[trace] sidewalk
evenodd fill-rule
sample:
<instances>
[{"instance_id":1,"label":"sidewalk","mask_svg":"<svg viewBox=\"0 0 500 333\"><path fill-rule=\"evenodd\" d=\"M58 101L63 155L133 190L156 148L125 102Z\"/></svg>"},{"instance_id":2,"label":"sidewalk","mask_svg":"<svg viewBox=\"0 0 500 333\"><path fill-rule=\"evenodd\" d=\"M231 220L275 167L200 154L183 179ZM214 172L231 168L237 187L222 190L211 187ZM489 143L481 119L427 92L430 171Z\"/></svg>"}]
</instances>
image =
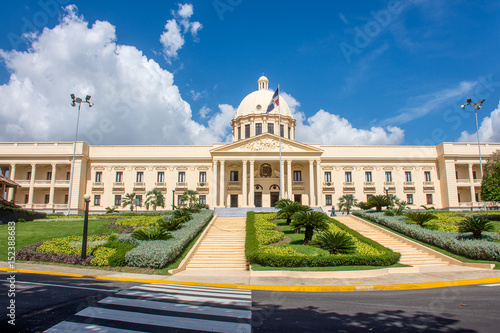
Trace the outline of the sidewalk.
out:
<instances>
[{"instance_id":1,"label":"sidewalk","mask_svg":"<svg viewBox=\"0 0 500 333\"><path fill-rule=\"evenodd\" d=\"M134 281L144 283L161 283L203 285L260 290L301 291L355 291L378 290L397 290L431 288L451 286L496 283L500 283L500 270L455 266L429 266L390 268L372 270L325 272L281 271L253 271L207 270L184 271L171 276L141 274L117 272L86 268L79 268L34 264L16 263L16 271L20 272L102 279ZM0 271L9 271L7 262L0 262Z\"/></svg>"}]
</instances>

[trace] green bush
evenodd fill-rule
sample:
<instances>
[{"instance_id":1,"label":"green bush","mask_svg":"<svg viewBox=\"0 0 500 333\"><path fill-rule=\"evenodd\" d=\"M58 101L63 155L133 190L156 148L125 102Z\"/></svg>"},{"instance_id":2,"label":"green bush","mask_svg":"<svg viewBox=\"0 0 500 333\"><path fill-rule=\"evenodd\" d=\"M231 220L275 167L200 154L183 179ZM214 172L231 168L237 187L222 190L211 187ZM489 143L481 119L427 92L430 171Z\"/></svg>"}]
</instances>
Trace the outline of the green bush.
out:
<instances>
[{"instance_id":1,"label":"green bush","mask_svg":"<svg viewBox=\"0 0 500 333\"><path fill-rule=\"evenodd\" d=\"M162 229L169 231L173 231L177 229L181 224L185 222L186 218L184 215L183 217L177 218L172 217L166 221L162 219L158 220L158 226Z\"/></svg>"},{"instance_id":2,"label":"green bush","mask_svg":"<svg viewBox=\"0 0 500 333\"><path fill-rule=\"evenodd\" d=\"M183 225L183 227L171 232L173 238L165 240L139 241L138 246L127 252L125 256L125 260L128 266L140 267L161 268L165 267L168 263L174 260L178 256L191 240L195 238L203 229L208 223L212 217L214 211L208 210L204 210L199 213L193 215L193 219ZM131 243L135 243L130 237L119 235L118 240Z\"/></svg>"},{"instance_id":3,"label":"green bush","mask_svg":"<svg viewBox=\"0 0 500 333\"><path fill-rule=\"evenodd\" d=\"M356 246L351 236L350 236L343 232L324 231L316 236L311 243L311 245L317 246L330 252L330 254L347 253L352 253L356 251Z\"/></svg>"},{"instance_id":4,"label":"green bush","mask_svg":"<svg viewBox=\"0 0 500 333\"><path fill-rule=\"evenodd\" d=\"M431 230L425 229L413 224L409 224L404 221L404 217L392 216L385 216L381 213L357 211L353 214L382 225L407 236L437 247L444 249L448 251L471 259L495 261L500 261L500 243L491 242L499 238L498 232L487 232L483 234L483 240L474 240L472 234L463 236L456 232L450 232Z\"/></svg>"},{"instance_id":5,"label":"green bush","mask_svg":"<svg viewBox=\"0 0 500 333\"><path fill-rule=\"evenodd\" d=\"M159 227L146 227L148 228L144 228L136 229L131 235L132 237L142 241L157 240L165 240L169 239L173 237L170 232L166 230Z\"/></svg>"},{"instance_id":6,"label":"green bush","mask_svg":"<svg viewBox=\"0 0 500 333\"><path fill-rule=\"evenodd\" d=\"M494 231L495 229L492 223L488 220L484 218L479 218L471 216L467 216L464 222L461 223L459 227L459 233L466 233L470 232L475 239L482 239L482 232L487 231Z\"/></svg>"},{"instance_id":7,"label":"green bush","mask_svg":"<svg viewBox=\"0 0 500 333\"><path fill-rule=\"evenodd\" d=\"M118 266L126 266L125 256L127 252L136 247L138 244L125 243L118 240L120 238L113 234L108 240L108 242L103 246L106 248L110 248L116 251L108 257L108 264L113 267Z\"/></svg>"},{"instance_id":8,"label":"green bush","mask_svg":"<svg viewBox=\"0 0 500 333\"><path fill-rule=\"evenodd\" d=\"M255 225L256 215L262 215L252 212L247 213L246 233L245 252L247 260L252 264L259 264L264 266L281 267L307 267L330 266L358 265L387 266L395 263L399 260L400 255L363 236L339 222L334 220L330 220L335 227L353 236L353 238L365 243L374 248L377 254L365 255L352 255L348 254L326 255L305 255L298 252L293 248L289 246L278 246L260 245L257 238Z\"/></svg>"},{"instance_id":9,"label":"green bush","mask_svg":"<svg viewBox=\"0 0 500 333\"><path fill-rule=\"evenodd\" d=\"M269 221L269 220L274 218L276 215L274 212L269 214L258 214L255 220L255 225L257 232L257 239L259 243L266 245L278 242L284 239L285 235L284 233L273 229L276 229L276 224Z\"/></svg>"},{"instance_id":10,"label":"green bush","mask_svg":"<svg viewBox=\"0 0 500 333\"><path fill-rule=\"evenodd\" d=\"M414 222L418 225L422 227L428 222L433 219L435 219L438 217L434 214L429 212L408 212L403 215L405 216L409 219Z\"/></svg>"}]
</instances>

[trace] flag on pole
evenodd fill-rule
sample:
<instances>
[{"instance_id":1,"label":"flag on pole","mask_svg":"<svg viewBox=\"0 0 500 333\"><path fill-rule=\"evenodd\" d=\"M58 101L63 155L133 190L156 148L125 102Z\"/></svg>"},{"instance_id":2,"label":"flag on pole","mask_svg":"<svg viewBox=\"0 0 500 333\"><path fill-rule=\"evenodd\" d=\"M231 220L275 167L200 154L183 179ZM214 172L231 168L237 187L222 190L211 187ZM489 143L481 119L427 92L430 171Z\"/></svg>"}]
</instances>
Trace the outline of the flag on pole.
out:
<instances>
[{"instance_id":1,"label":"flag on pole","mask_svg":"<svg viewBox=\"0 0 500 333\"><path fill-rule=\"evenodd\" d=\"M277 88L267 109L266 113L268 113L272 111L273 109L279 105L279 88Z\"/></svg>"}]
</instances>

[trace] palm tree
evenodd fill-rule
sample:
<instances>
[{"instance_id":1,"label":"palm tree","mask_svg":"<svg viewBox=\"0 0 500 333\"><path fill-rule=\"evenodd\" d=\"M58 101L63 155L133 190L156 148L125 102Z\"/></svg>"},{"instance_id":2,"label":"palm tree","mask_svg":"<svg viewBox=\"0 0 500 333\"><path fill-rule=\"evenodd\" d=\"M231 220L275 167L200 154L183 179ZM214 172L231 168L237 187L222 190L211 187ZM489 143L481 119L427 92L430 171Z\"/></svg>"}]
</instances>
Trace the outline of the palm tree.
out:
<instances>
[{"instance_id":1,"label":"palm tree","mask_svg":"<svg viewBox=\"0 0 500 333\"><path fill-rule=\"evenodd\" d=\"M349 214L352 207L354 207L357 203L357 199L351 194L346 194L339 198L339 202L338 204L339 210L343 210L347 211L347 214Z\"/></svg>"},{"instance_id":2,"label":"palm tree","mask_svg":"<svg viewBox=\"0 0 500 333\"><path fill-rule=\"evenodd\" d=\"M303 205L299 202L292 202L289 200L287 200L291 202L287 204L282 206L281 210L277 213L277 217L280 218L285 218L286 220L286 224L290 224L292 215L297 212L300 211L310 211L312 210L309 206Z\"/></svg>"},{"instance_id":3,"label":"palm tree","mask_svg":"<svg viewBox=\"0 0 500 333\"><path fill-rule=\"evenodd\" d=\"M466 220L459 225L459 232L462 233L471 232L475 239L482 239L482 231L494 231L495 229L492 223L488 219L484 218L470 216L465 217Z\"/></svg>"},{"instance_id":4,"label":"palm tree","mask_svg":"<svg viewBox=\"0 0 500 333\"><path fill-rule=\"evenodd\" d=\"M384 195L375 195L370 197L367 203L369 205L372 207L375 207L377 212L381 212L383 206L384 207L390 206L393 202L393 199L388 196Z\"/></svg>"},{"instance_id":5,"label":"palm tree","mask_svg":"<svg viewBox=\"0 0 500 333\"><path fill-rule=\"evenodd\" d=\"M423 228L424 224L433 219L437 218L437 216L429 212L408 212L404 214L404 215L417 224Z\"/></svg>"},{"instance_id":6,"label":"palm tree","mask_svg":"<svg viewBox=\"0 0 500 333\"><path fill-rule=\"evenodd\" d=\"M136 196L137 195L133 192L131 193L129 193L125 194L122 203L122 207L124 208L129 205L130 205L130 209L132 212L134 208L134 204L133 201Z\"/></svg>"},{"instance_id":7,"label":"palm tree","mask_svg":"<svg viewBox=\"0 0 500 333\"><path fill-rule=\"evenodd\" d=\"M159 206L163 208L165 207L165 199L163 195L160 190L156 189L147 192L146 195L145 205L147 210L149 210L149 206L153 206L152 207L155 212L158 206Z\"/></svg>"},{"instance_id":8,"label":"palm tree","mask_svg":"<svg viewBox=\"0 0 500 333\"><path fill-rule=\"evenodd\" d=\"M199 192L191 190L186 190L181 197L180 201L181 200L183 202L188 202L188 206L190 207L199 200L197 196Z\"/></svg>"},{"instance_id":9,"label":"palm tree","mask_svg":"<svg viewBox=\"0 0 500 333\"><path fill-rule=\"evenodd\" d=\"M275 204L275 208L278 209L282 209L290 204L291 204L294 202L289 199L280 199L282 200L278 200Z\"/></svg>"},{"instance_id":10,"label":"palm tree","mask_svg":"<svg viewBox=\"0 0 500 333\"><path fill-rule=\"evenodd\" d=\"M327 228L328 226L329 217L325 214L321 212L315 211L299 211L291 216L292 221L292 225L298 228L305 228L304 245L308 245L311 240L315 229L323 230Z\"/></svg>"},{"instance_id":11,"label":"palm tree","mask_svg":"<svg viewBox=\"0 0 500 333\"><path fill-rule=\"evenodd\" d=\"M330 252L330 254L345 253L351 253L356 250L356 246L351 236L344 232L340 232L324 231L316 236L314 240L309 244L317 246Z\"/></svg>"}]
</instances>

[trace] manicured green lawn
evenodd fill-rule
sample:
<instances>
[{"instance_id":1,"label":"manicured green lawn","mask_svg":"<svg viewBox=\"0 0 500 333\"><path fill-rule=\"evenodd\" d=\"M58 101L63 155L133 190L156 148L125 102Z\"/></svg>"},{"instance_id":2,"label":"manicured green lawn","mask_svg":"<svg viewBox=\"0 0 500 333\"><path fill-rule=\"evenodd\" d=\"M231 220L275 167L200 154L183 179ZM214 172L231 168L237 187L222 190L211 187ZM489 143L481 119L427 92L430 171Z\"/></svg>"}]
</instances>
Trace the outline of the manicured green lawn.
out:
<instances>
[{"instance_id":1,"label":"manicured green lawn","mask_svg":"<svg viewBox=\"0 0 500 333\"><path fill-rule=\"evenodd\" d=\"M294 233L295 228L290 225L286 225L286 220L277 220L277 225L280 229L290 241L289 245L299 252L306 255L324 254L328 256L329 252L318 247L313 246L309 245L303 245L304 239L304 231L302 228L301 233ZM315 230L314 234L318 233Z\"/></svg>"},{"instance_id":2,"label":"manicured green lawn","mask_svg":"<svg viewBox=\"0 0 500 333\"><path fill-rule=\"evenodd\" d=\"M83 235L83 218L79 218L75 220L65 221L33 221L16 223L16 251L28 245L56 238L74 235ZM105 234L114 233L118 233L119 229L110 229L103 226L111 221L108 219L98 219L96 220L89 220L88 230L88 234L97 234L101 233ZM0 261L7 261L8 224L0 225Z\"/></svg>"}]
</instances>

